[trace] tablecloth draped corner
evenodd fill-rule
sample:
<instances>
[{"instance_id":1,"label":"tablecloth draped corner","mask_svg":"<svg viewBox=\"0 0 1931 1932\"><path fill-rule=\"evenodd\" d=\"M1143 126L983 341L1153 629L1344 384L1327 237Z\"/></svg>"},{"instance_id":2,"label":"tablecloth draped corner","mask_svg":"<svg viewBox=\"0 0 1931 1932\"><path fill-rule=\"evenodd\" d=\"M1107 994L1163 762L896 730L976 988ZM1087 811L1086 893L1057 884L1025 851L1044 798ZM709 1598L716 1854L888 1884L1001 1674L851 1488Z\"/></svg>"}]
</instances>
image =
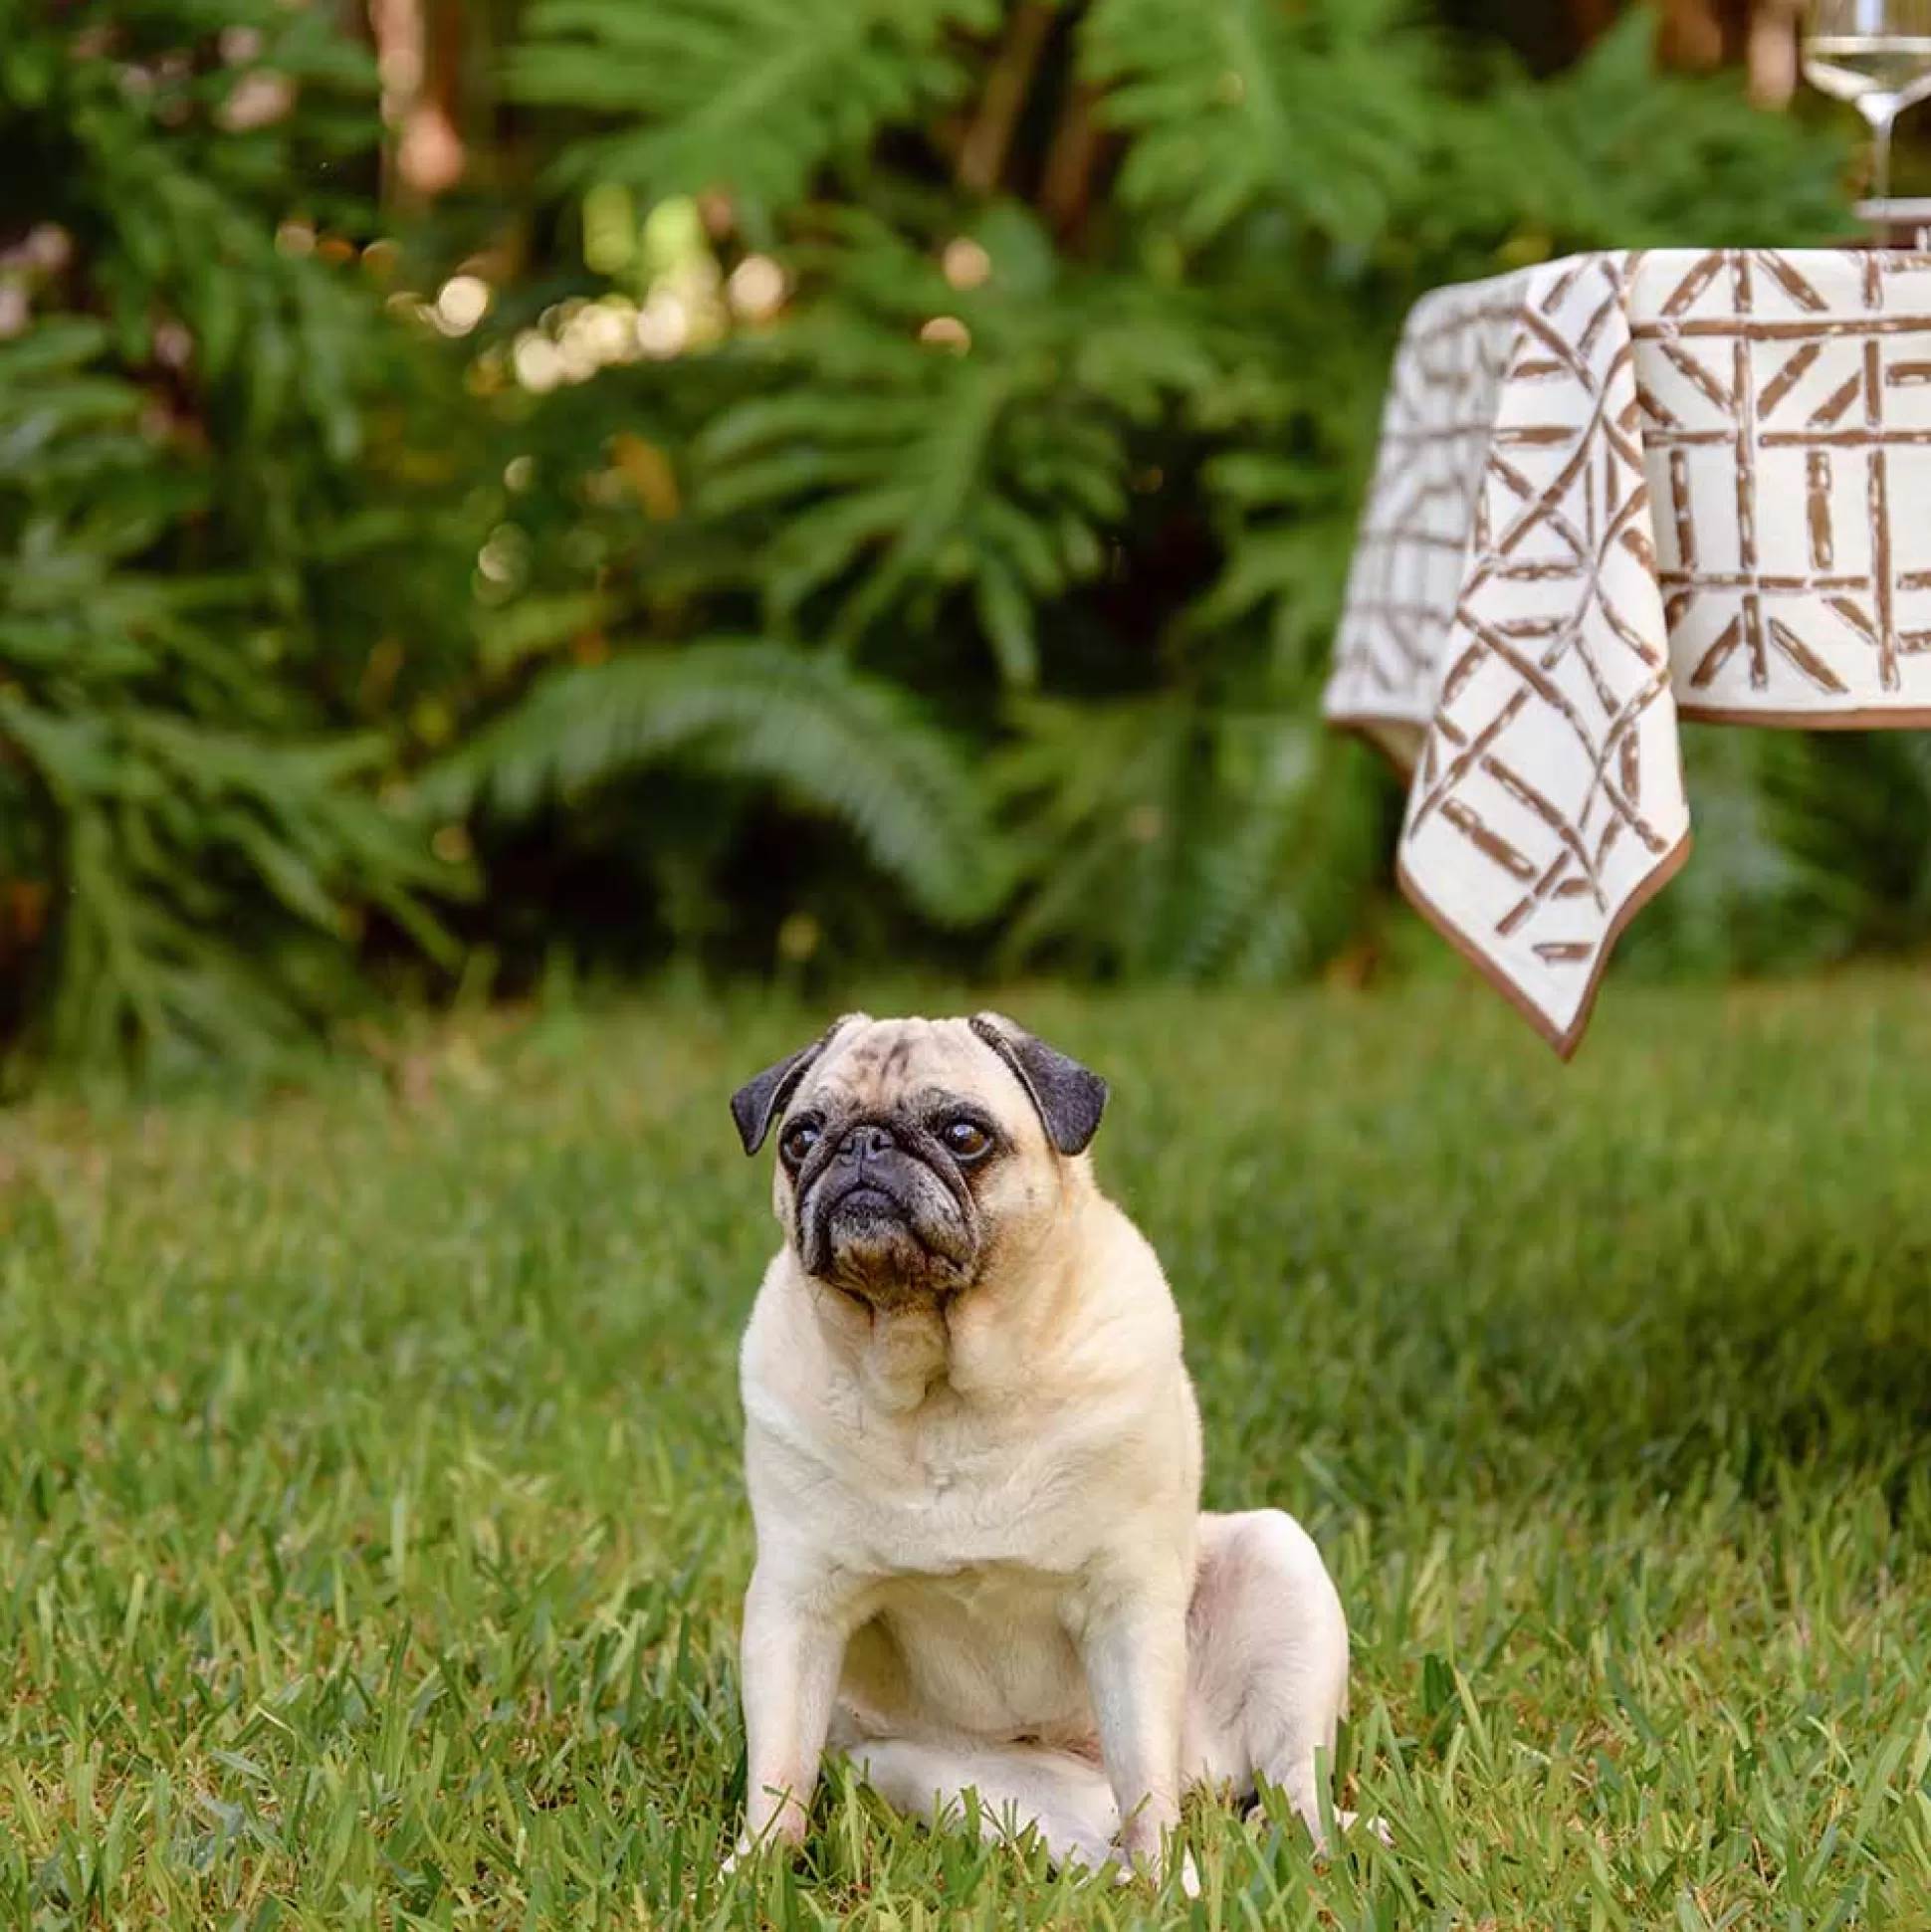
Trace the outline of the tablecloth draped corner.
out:
<instances>
[{"instance_id":1,"label":"tablecloth draped corner","mask_svg":"<svg viewBox=\"0 0 1931 1932\"><path fill-rule=\"evenodd\" d=\"M1407 320L1393 372L1375 477L1361 527L1324 714L1331 725L1368 734L1411 772L1396 872L1409 899L1567 1055L1579 1043L1615 939L1685 860L1691 835L1678 731L1685 716L1772 724L1920 723L1931 705L1931 259L1732 251L1578 257L1428 296Z\"/></svg>"}]
</instances>

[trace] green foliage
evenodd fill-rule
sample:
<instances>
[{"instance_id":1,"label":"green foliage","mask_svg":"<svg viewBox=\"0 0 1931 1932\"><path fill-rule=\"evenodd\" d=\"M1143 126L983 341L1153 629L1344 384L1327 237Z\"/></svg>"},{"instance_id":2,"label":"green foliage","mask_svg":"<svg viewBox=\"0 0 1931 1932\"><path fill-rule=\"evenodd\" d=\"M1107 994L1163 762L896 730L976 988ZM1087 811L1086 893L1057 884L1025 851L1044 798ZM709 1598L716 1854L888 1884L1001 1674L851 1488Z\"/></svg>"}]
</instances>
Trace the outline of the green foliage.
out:
<instances>
[{"instance_id":1,"label":"green foliage","mask_svg":"<svg viewBox=\"0 0 1931 1932\"><path fill-rule=\"evenodd\" d=\"M1248 215L1285 215L1325 235L1371 240L1386 228L1396 201L1410 189L1423 151L1410 115L1436 78L1429 41L1414 31L1401 0L1325 0L1288 8L1269 0L1204 0L1180 9L1157 0L1102 0L1092 8L1080 40L1083 71L1102 90L1103 119L1130 137L1118 185L1125 204L1193 243L1208 242Z\"/></svg>"},{"instance_id":2,"label":"green foliage","mask_svg":"<svg viewBox=\"0 0 1931 1932\"><path fill-rule=\"evenodd\" d=\"M1825 234L1841 224L1838 143L1748 107L1729 86L1656 77L1639 15L1570 74L1543 84L1385 0L1209 0L1183 9L1137 0L976 10L930 4L773 12L763 0L580 1L533 7L514 71L523 98L605 117L561 154L562 179L620 187L646 209L698 190L726 193L676 262L646 232L612 298L716 306L718 281L756 252L783 269L782 311L656 364L628 359L518 416L553 487L597 495L600 460L568 459L568 424L624 422L675 482L676 510L606 519L596 578L622 555L644 588L628 614L638 643L759 629L771 650L840 655L921 698L985 773L988 805L969 835L1008 894L984 934L997 963L1113 973L1280 977L1307 970L1356 935L1384 868L1391 793L1365 759L1323 743L1315 710L1396 328L1425 288L1573 249L1647 241L1693 220L1699 239ZM460 755L469 784L506 758L498 810L532 812L589 768L607 780L668 752L681 736L595 718L598 691L633 676L641 707L669 675L660 644L630 670L564 675ZM797 795L850 819L821 772L764 768ZM966 903L900 872L899 890L926 913ZM786 890L804 912L842 902L796 871ZM931 852L956 836L935 813L902 852Z\"/></svg>"},{"instance_id":3,"label":"green foliage","mask_svg":"<svg viewBox=\"0 0 1931 1932\"><path fill-rule=\"evenodd\" d=\"M591 1016L564 1003L410 1040L395 1082L343 1076L296 1107L34 1106L0 1116L5 1292L0 1298L0 1921L14 1928L444 1927L474 1932L778 1927L1084 1932L1788 1929L1931 1925L1931 1460L1926 1451L1931 1012L1917 974L1754 996L1610 989L1581 1058L1565 1068L1483 987L1348 995L1037 994L1014 1010L1112 1083L1097 1172L1154 1242L1175 1287L1202 1415L1211 1508L1284 1507L1305 1523L1338 1581L1353 1649L1341 1799L1393 1827L1320 1861L1295 1824L1196 1800L1186 1814L1205 1896L1049 1875L1040 1852L898 1820L846 1774L827 1781L802 1861L721 1876L745 1783L736 1632L751 1560L734 1344L774 1242L767 1161L740 1157L724 1103L734 1084L814 1035L836 1004L682 1000ZM851 983L836 997L881 1012L962 1010L956 989Z\"/></svg>"},{"instance_id":4,"label":"green foliage","mask_svg":"<svg viewBox=\"0 0 1931 1932\"><path fill-rule=\"evenodd\" d=\"M1864 954L1903 954L1921 950L1931 930L1931 750L1921 733L1750 733L1705 726L1686 731L1686 775L1696 815L1693 861L1624 939L1630 968L1648 977L1718 976L1765 970L1817 970Z\"/></svg>"},{"instance_id":5,"label":"green foliage","mask_svg":"<svg viewBox=\"0 0 1931 1932\"><path fill-rule=\"evenodd\" d=\"M1001 881L989 869L990 828L955 745L918 715L896 686L855 672L832 658L756 641L706 641L593 666L552 671L536 685L526 702L440 765L424 786L424 803L433 811L462 812L481 802L513 816L553 795L567 802L612 776L674 759L702 771L778 786L842 822L885 876L923 914L945 925L970 922L996 904Z\"/></svg>"},{"instance_id":6,"label":"green foliage","mask_svg":"<svg viewBox=\"0 0 1931 1932\"><path fill-rule=\"evenodd\" d=\"M1775 738L1760 750L1759 781L1769 822L1796 876L1789 895L1796 927L1813 935L1818 953L1839 957L1860 951L1893 951L1920 944L1931 927L1931 748L1920 733Z\"/></svg>"},{"instance_id":7,"label":"green foliage","mask_svg":"<svg viewBox=\"0 0 1931 1932\"><path fill-rule=\"evenodd\" d=\"M0 288L16 319L0 354L0 1011L29 1046L70 1063L271 1052L341 1001L371 918L448 957L427 905L461 878L430 858L420 831L377 803L376 783L394 761L386 735L360 727L358 692L381 638L357 621L382 604L408 604L376 579L405 552L433 579L433 509L396 488L378 416L436 387L364 283L315 253L311 223L348 218L345 198L292 204L289 185L324 161L346 168L368 144L369 68L321 11L246 0L211 7L180 2L128 10L0 8L0 169L12 184ZM465 645L445 624L415 633L386 699L410 698L460 662Z\"/></svg>"},{"instance_id":8,"label":"green foliage","mask_svg":"<svg viewBox=\"0 0 1931 1932\"><path fill-rule=\"evenodd\" d=\"M1038 613L1106 568L1106 538L1126 521L1133 429L1158 426L1176 398L1212 379L1216 366L1182 308L1151 299L1135 279L1060 268L1038 224L1006 206L976 232L1001 284L998 290L952 290L937 264L874 220L851 214L835 222L836 240L799 253L799 272L825 276L824 298L799 322L748 346L745 359L758 392L723 406L691 447L698 514L754 519L761 530L756 583L768 622L781 631L808 624L837 644L926 610L941 623L949 599L982 632L997 677L1027 687L1039 678ZM964 353L935 352L917 333L937 314L962 324Z\"/></svg>"},{"instance_id":9,"label":"green foliage","mask_svg":"<svg viewBox=\"0 0 1931 1932\"><path fill-rule=\"evenodd\" d=\"M1181 693L1106 705L1034 704L1015 713L1021 743L1000 761L1001 787L1025 828L1030 890L1001 934L996 959L1009 969L1040 960L1087 974L1277 982L1312 971L1356 934L1363 905L1382 873L1394 824L1356 766L1358 748L1337 745L1305 710L1217 705Z\"/></svg>"},{"instance_id":10,"label":"green foliage","mask_svg":"<svg viewBox=\"0 0 1931 1932\"><path fill-rule=\"evenodd\" d=\"M0 233L0 1026L81 1058L135 1045L260 1044L340 1003L358 958L445 949L432 904L467 881L426 854L475 846L488 892L462 930L518 977L558 948L765 968L801 934L827 936L819 970L930 949L1012 969L1276 980L1309 971L1374 926L1394 800L1387 776L1321 733L1316 710L1396 329L1425 289L1583 247L1823 237L1841 227L1841 143L1710 81L1658 77L1640 9L1573 70L1545 82L1402 0L529 0L504 59L516 137L476 167L487 191L369 253L380 144L369 61L328 8L259 0L47 10L0 0L0 171L22 184ZM1656 961L1789 957L1777 935L1801 916L1826 951L1913 929L1818 882L1775 798L1806 783L1806 746L1779 779L1732 759L1736 851L1701 849L1705 897L1656 929ZM438 342L422 296L458 267L492 285L488 317L460 345ZM609 948L618 901L636 942Z\"/></svg>"},{"instance_id":11,"label":"green foliage","mask_svg":"<svg viewBox=\"0 0 1931 1932\"><path fill-rule=\"evenodd\" d=\"M624 0L535 0L510 75L516 98L536 105L605 110L640 122L586 146L574 155L569 173L642 185L655 197L717 188L780 206L795 200L824 162L861 157L883 126L918 120L966 91L970 73L946 47L949 27L988 31L999 22L998 0L682 0L675 6L635 6Z\"/></svg>"},{"instance_id":12,"label":"green foliage","mask_svg":"<svg viewBox=\"0 0 1931 1932\"><path fill-rule=\"evenodd\" d=\"M1586 240L1594 246L1792 246L1845 234L1842 151L1804 120L1755 109L1737 89L1656 71L1652 56L1653 18L1646 8L1630 8L1580 64L1540 84L1506 68L1478 94L1452 102L1441 128L1443 174L1434 175L1429 194L1439 229L1474 233L1506 223L1526 246L1537 242L1560 254Z\"/></svg>"}]
</instances>

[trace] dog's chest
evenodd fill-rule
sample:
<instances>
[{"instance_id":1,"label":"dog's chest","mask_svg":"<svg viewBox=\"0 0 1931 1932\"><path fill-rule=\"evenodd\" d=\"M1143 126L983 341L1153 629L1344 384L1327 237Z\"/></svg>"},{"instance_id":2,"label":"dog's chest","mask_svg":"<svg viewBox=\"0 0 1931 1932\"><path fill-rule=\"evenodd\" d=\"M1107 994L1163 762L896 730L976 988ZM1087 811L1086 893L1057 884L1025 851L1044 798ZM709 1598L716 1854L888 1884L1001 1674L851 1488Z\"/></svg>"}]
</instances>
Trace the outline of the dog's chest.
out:
<instances>
[{"instance_id":1,"label":"dog's chest","mask_svg":"<svg viewBox=\"0 0 1931 1932\"><path fill-rule=\"evenodd\" d=\"M1018 1564L987 1564L942 1573L905 1574L888 1580L877 1593L875 1618L847 1651L846 1699L898 1726L923 1721L980 1736L1082 1738L1092 1731L1086 1681L1064 1619L1067 1579Z\"/></svg>"},{"instance_id":2,"label":"dog's chest","mask_svg":"<svg viewBox=\"0 0 1931 1932\"><path fill-rule=\"evenodd\" d=\"M984 1428L972 1418L940 1414L906 1430L860 1473L847 1490L846 1505L857 1527L862 1566L882 1577L911 1576L950 1581L955 1593L989 1602L1019 1587L1019 1578L1066 1578L1084 1560L1085 1539L1076 1535L1076 1465L1051 1442Z\"/></svg>"},{"instance_id":3,"label":"dog's chest","mask_svg":"<svg viewBox=\"0 0 1931 1932\"><path fill-rule=\"evenodd\" d=\"M1067 1625L1092 1538L1091 1509L1081 1510L1075 1446L1044 1431L989 1426L965 1405L951 1413L941 1404L897 1440L894 1478L864 1484L865 1567L872 1572L873 1629L850 1653L848 1690L861 1705L897 1704L955 1727L985 1735L1083 1735L1091 1726L1084 1679Z\"/></svg>"}]
</instances>

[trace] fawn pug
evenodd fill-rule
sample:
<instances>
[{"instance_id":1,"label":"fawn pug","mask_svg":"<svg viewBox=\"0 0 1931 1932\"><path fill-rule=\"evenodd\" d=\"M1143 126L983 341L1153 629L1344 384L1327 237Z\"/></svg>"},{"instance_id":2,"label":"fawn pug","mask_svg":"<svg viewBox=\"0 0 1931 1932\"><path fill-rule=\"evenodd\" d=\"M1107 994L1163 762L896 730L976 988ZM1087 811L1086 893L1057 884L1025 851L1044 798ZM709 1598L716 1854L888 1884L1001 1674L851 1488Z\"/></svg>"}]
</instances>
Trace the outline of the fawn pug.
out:
<instances>
[{"instance_id":1,"label":"fawn pug","mask_svg":"<svg viewBox=\"0 0 1931 1932\"><path fill-rule=\"evenodd\" d=\"M1259 1778L1277 1786L1319 1840L1321 1764L1345 1705L1349 1634L1338 1595L1311 1538L1283 1512L1202 1513L1200 1428L1174 1299L1152 1247L1096 1183L1088 1154L1107 1096L1102 1079L999 1015L965 1019L840 1019L817 1041L750 1081L731 1103L748 1154L777 1131L773 1201L785 1241L767 1269L741 1349L747 1469L757 1551L743 1617L742 1684L748 1747L747 1848L800 1840L825 1750L844 1752L889 1805L935 1822L962 1817L970 1791L985 1831L1036 1828L1055 1862L1165 1866L1182 1793L1197 1784L1251 1796Z\"/></svg>"}]
</instances>

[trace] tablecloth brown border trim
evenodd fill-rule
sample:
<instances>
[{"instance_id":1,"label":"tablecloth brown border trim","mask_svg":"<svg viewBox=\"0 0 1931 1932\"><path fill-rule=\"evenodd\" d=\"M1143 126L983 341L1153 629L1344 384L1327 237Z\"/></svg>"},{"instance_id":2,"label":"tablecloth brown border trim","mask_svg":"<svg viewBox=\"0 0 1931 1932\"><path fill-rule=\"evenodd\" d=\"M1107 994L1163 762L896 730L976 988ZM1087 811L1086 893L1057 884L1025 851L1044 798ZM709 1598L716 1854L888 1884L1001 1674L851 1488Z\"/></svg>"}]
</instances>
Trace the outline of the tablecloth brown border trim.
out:
<instances>
[{"instance_id":1,"label":"tablecloth brown border trim","mask_svg":"<svg viewBox=\"0 0 1931 1932\"><path fill-rule=\"evenodd\" d=\"M1756 710L1745 707L1701 706L1693 700L1673 699L1678 722L1808 732L1866 732L1931 730L1931 706L1917 707L1868 706L1832 711ZM1358 740L1371 748L1400 782L1411 781L1413 766L1403 764L1377 733L1377 728L1392 727L1426 734L1427 726L1395 714L1353 713L1327 715L1323 722L1330 731Z\"/></svg>"},{"instance_id":2,"label":"tablecloth brown border trim","mask_svg":"<svg viewBox=\"0 0 1931 1932\"><path fill-rule=\"evenodd\" d=\"M1847 710L1756 710L1745 707L1706 706L1678 697L1673 700L1678 722L1797 731L1857 731L1862 732L1931 730L1931 706L1913 707L1865 706ZM1377 733L1377 728L1392 727L1425 734L1429 727L1395 714L1352 713L1327 715L1322 721L1329 730L1367 744L1403 783L1412 778L1412 766L1404 766Z\"/></svg>"},{"instance_id":3,"label":"tablecloth brown border trim","mask_svg":"<svg viewBox=\"0 0 1931 1932\"><path fill-rule=\"evenodd\" d=\"M1931 729L1931 707L1897 708L1869 705L1847 710L1793 711L1789 710L1756 710L1745 707L1707 707L1678 698L1675 703L1678 722L1799 731L1902 731Z\"/></svg>"},{"instance_id":4,"label":"tablecloth brown border trim","mask_svg":"<svg viewBox=\"0 0 1931 1932\"><path fill-rule=\"evenodd\" d=\"M1515 983L1473 946L1416 884L1406 865L1405 856L1397 852L1396 878L1403 895L1439 936L1515 1007L1566 1064L1573 1058L1592 1018L1608 964L1620 936L1637 914L1672 881L1689 857L1693 839L1688 831L1621 907L1606 932L1583 1001L1568 1029L1558 1029Z\"/></svg>"}]
</instances>

